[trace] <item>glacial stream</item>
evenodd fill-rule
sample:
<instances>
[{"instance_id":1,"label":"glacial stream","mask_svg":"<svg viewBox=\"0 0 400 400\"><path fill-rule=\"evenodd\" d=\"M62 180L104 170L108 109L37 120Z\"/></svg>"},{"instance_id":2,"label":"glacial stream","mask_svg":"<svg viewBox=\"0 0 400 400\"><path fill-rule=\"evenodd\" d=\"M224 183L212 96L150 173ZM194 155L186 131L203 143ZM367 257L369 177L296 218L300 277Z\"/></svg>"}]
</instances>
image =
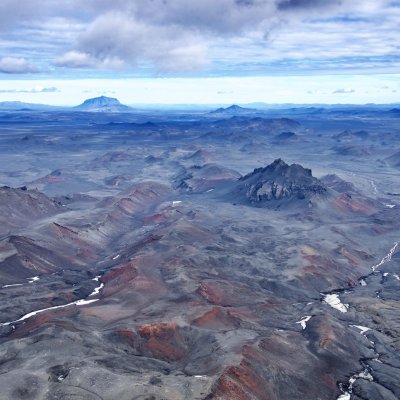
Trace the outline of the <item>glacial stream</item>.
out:
<instances>
[{"instance_id":1,"label":"glacial stream","mask_svg":"<svg viewBox=\"0 0 400 400\"><path fill-rule=\"evenodd\" d=\"M364 368L362 371L351 376L347 385L340 383L339 387L342 393L336 400L350 400L354 383L359 379L365 379L373 381L373 377L369 369L370 368L362 364ZM343 304L339 296L344 290L342 289L338 289L322 295L322 301L340 312L345 313L349 309L349 304ZM366 279L370 276L375 274L378 269L383 265L391 261L393 255L399 246L399 242L395 242L394 244L387 254L382 258L380 262L371 267L372 272L358 281L362 287L367 285ZM349 326L358 329L360 334L366 337L366 334L371 328L355 325L351 325ZM375 360L381 362L379 359L379 354L376 350L374 341L370 341L377 356ZM381 272L385 277L388 273ZM306 322L305 320L297 322L299 323ZM304 325L302 323L303 328L304 330ZM394 274L395 277L398 276Z\"/></svg>"}]
</instances>

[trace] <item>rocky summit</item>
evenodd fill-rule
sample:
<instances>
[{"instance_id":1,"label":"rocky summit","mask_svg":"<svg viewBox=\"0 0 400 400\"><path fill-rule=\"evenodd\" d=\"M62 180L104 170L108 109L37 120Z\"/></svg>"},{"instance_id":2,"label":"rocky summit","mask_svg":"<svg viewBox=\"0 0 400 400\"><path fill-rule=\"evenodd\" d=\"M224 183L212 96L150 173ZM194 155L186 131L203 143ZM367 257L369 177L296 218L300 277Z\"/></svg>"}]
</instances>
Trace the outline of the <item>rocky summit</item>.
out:
<instances>
[{"instance_id":1,"label":"rocky summit","mask_svg":"<svg viewBox=\"0 0 400 400\"><path fill-rule=\"evenodd\" d=\"M327 193L327 189L325 185L316 178L312 176L312 171L303 167L298 164L289 165L281 159L277 159L266 167L257 169L240 179L234 192L241 196L252 203L260 205L273 201L296 200L308 200L317 195L323 195Z\"/></svg>"}]
</instances>

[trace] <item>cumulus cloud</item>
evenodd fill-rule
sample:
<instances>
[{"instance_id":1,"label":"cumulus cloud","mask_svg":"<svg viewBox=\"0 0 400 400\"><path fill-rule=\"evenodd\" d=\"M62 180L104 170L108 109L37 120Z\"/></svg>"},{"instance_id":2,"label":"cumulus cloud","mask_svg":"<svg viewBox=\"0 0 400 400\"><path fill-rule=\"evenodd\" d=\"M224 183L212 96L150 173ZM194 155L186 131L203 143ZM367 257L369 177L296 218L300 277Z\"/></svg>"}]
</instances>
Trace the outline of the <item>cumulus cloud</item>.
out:
<instances>
[{"instance_id":1,"label":"cumulus cloud","mask_svg":"<svg viewBox=\"0 0 400 400\"><path fill-rule=\"evenodd\" d=\"M2 57L0 60L0 73L12 74L16 74L33 73L38 72L36 68L24 58L6 57Z\"/></svg>"},{"instance_id":2,"label":"cumulus cloud","mask_svg":"<svg viewBox=\"0 0 400 400\"><path fill-rule=\"evenodd\" d=\"M55 65L63 67L80 68L95 67L96 62L88 53L77 51L69 51L64 54L55 60Z\"/></svg>"},{"instance_id":3,"label":"cumulus cloud","mask_svg":"<svg viewBox=\"0 0 400 400\"><path fill-rule=\"evenodd\" d=\"M171 27L147 24L134 19L130 16L119 12L110 12L97 18L78 39L77 50L69 51L56 60L56 65L75 68L94 67L108 69L123 69L144 62L152 62L159 71L186 71L195 70L203 67L207 64L206 53L206 47L196 32L187 32L183 34L180 28L175 26Z\"/></svg>"}]
</instances>

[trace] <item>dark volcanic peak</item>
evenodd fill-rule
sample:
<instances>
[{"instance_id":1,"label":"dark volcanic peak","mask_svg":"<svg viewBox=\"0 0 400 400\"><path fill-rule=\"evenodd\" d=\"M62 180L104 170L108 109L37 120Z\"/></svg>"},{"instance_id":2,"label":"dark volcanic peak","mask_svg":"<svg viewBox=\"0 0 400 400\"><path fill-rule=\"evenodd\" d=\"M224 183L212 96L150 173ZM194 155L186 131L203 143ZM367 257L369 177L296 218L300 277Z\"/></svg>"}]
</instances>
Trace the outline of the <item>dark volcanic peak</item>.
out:
<instances>
[{"instance_id":1,"label":"dark volcanic peak","mask_svg":"<svg viewBox=\"0 0 400 400\"><path fill-rule=\"evenodd\" d=\"M316 178L312 176L312 169L307 169L298 164L287 165L282 159L278 159L266 167L256 169L251 173L239 179L235 193L244 195L247 200L254 204L262 204L270 201L291 200L308 200L312 197L325 194L327 190L326 186Z\"/></svg>"},{"instance_id":2,"label":"dark volcanic peak","mask_svg":"<svg viewBox=\"0 0 400 400\"><path fill-rule=\"evenodd\" d=\"M83 111L93 111L114 112L128 111L132 109L127 106L120 103L118 99L104 96L88 99L78 106L75 107L75 109Z\"/></svg>"}]
</instances>

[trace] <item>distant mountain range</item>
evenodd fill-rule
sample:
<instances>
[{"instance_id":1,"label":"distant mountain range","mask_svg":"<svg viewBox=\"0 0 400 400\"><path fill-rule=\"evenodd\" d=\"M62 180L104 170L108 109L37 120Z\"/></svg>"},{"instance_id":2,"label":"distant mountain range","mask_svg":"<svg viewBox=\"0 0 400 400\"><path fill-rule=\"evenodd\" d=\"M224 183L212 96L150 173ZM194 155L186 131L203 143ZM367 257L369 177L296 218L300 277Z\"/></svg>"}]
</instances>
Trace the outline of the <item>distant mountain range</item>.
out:
<instances>
[{"instance_id":1,"label":"distant mountain range","mask_svg":"<svg viewBox=\"0 0 400 400\"><path fill-rule=\"evenodd\" d=\"M91 98L86 100L80 105L73 107L60 107L41 104L26 103L17 101L5 102L0 102L0 111L72 111L95 112L106 112L110 113L129 112L135 110L128 106L121 104L118 99L104 96L99 97Z\"/></svg>"},{"instance_id":2,"label":"distant mountain range","mask_svg":"<svg viewBox=\"0 0 400 400\"><path fill-rule=\"evenodd\" d=\"M187 111L202 111L213 117L240 116L245 117L274 112L281 110L290 111L291 115L301 114L313 112L317 114L334 112L350 114L367 112L384 112L391 116L396 117L400 116L400 105L396 104L369 104L363 105L341 104L279 104L253 103L241 106L234 104L227 107L222 107L212 110L212 105L201 105L197 104L189 105L151 105L145 104L139 107L134 108L120 103L118 99L105 96L101 96L85 100L82 104L75 106L57 106L16 101L8 101L0 102L0 111L5 111L10 112L14 111L23 112L36 111L41 112L50 111L74 112L72 111L113 113L128 112L132 112L138 109L173 110Z\"/></svg>"}]
</instances>

